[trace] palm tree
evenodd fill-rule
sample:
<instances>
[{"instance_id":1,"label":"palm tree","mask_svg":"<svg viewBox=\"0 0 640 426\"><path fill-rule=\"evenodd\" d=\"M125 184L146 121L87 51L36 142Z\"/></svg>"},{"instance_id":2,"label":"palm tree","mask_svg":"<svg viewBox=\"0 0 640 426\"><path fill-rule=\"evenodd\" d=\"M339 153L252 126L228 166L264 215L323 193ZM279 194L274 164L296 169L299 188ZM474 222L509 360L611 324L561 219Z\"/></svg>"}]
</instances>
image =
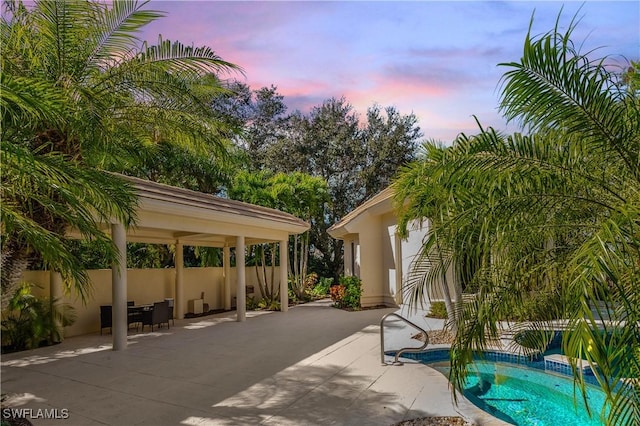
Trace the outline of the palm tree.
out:
<instances>
[{"instance_id":1,"label":"palm tree","mask_svg":"<svg viewBox=\"0 0 640 426\"><path fill-rule=\"evenodd\" d=\"M625 85L620 75L605 67L606 59L595 61L576 49L570 39L575 26L573 21L564 34L557 29L536 38L527 35L521 61L501 65L509 68L503 78L501 109L509 120L518 120L531 135L516 134L506 137L489 128L472 137L461 135L423 182L417 182L415 193L408 189L404 195L413 206L431 189L426 184L437 182L437 191L443 191L439 217L432 217L432 231L451 251L470 250L478 262L470 279L478 298L461 308L456 339L452 349L452 380L458 390L463 386L467 366L474 352L481 351L500 336L503 323L518 308L532 320L520 326L541 331L557 328L556 318L566 319L562 346L574 368L576 383L582 388L586 384L577 366L586 359L607 396L608 411L598 412L608 424L639 424L640 416L640 273L640 107L637 87ZM413 219L417 211L404 210ZM541 350L547 342L538 340Z\"/></svg>"},{"instance_id":2,"label":"palm tree","mask_svg":"<svg viewBox=\"0 0 640 426\"><path fill-rule=\"evenodd\" d=\"M257 172L241 171L236 174L233 184L228 188L230 198L281 210L309 222L313 221L320 214L325 203L329 201L327 185L323 179L298 172L288 173L273 173L266 171ZM309 230L301 235L291 236L289 245L291 255L289 259L288 274L292 291L302 301L305 297L305 280L307 276L309 260ZM278 289L274 281L274 271L276 251L275 244L254 245L259 287L262 297L270 303L279 299ZM271 278L269 281L266 270L266 253L271 255Z\"/></svg>"},{"instance_id":3,"label":"palm tree","mask_svg":"<svg viewBox=\"0 0 640 426\"><path fill-rule=\"evenodd\" d=\"M2 156L2 294L9 295L32 254L38 253L49 267L62 273L68 286L74 285L85 298L88 279L65 245L65 230L75 227L86 240L95 240L107 247L109 259L114 260L115 252L107 237L97 226L97 221L114 218L128 225L134 220L135 198L131 189L119 178L102 170L120 162L127 162L130 151L163 141L224 155L229 130L216 121L208 104L214 95L225 89L217 74L240 69L224 61L208 47L194 48L159 38L157 46L139 42L136 35L143 26L162 16L160 12L145 10L146 2L120 0L109 4L85 1L39 1L27 9L20 1L6 1L0 29L3 49L0 93Z\"/></svg>"},{"instance_id":4,"label":"palm tree","mask_svg":"<svg viewBox=\"0 0 640 426\"><path fill-rule=\"evenodd\" d=\"M448 216L450 207L448 203L450 199L447 189L440 181L443 177L438 170L447 162L449 151L436 141L423 144L419 160L402 167L397 178L392 184L396 208L400 213L398 219L398 229L400 237L407 238L412 220L428 221L428 232L420 253L414 258L406 282L406 287L409 291L409 305L414 306L421 305L428 297L429 291L439 289L443 296L448 318L445 327L449 328L455 336L457 330L460 303L462 299L462 283L459 279L454 283L455 295L450 294L447 272L452 268L459 272L465 269L455 256L468 251L454 251L448 244L448 240L441 235L433 225Z\"/></svg>"}]
</instances>

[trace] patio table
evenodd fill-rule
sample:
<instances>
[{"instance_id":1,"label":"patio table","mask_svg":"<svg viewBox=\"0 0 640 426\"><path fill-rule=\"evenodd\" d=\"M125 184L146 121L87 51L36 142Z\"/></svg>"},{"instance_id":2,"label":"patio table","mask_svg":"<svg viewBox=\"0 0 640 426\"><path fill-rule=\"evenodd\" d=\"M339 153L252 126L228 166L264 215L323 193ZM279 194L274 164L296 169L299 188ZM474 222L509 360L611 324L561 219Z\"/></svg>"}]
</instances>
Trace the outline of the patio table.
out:
<instances>
[{"instance_id":1,"label":"patio table","mask_svg":"<svg viewBox=\"0 0 640 426\"><path fill-rule=\"evenodd\" d=\"M145 311L153 311L153 305L140 305L136 306L128 306L128 324L142 323L144 317Z\"/></svg>"}]
</instances>

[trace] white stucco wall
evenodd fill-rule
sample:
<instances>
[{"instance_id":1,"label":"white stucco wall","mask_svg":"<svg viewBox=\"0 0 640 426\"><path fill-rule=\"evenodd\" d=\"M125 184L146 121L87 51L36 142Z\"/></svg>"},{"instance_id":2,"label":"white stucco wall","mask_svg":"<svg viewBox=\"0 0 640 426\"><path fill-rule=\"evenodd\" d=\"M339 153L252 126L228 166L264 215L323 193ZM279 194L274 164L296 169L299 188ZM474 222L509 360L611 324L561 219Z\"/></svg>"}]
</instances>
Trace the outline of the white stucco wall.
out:
<instances>
[{"instance_id":1,"label":"white stucco wall","mask_svg":"<svg viewBox=\"0 0 640 426\"><path fill-rule=\"evenodd\" d=\"M409 225L410 231L407 239L402 241L403 265L403 279L406 281L411 271L414 261L421 251L424 240L429 230L430 224L429 220L421 223L418 221L412 221ZM451 297L455 297L455 292L454 288L455 280L453 268L449 268L446 275L446 279ZM430 300L443 300L443 293L440 286L435 288L430 288L427 293L429 296Z\"/></svg>"},{"instance_id":2,"label":"white stucco wall","mask_svg":"<svg viewBox=\"0 0 640 426\"><path fill-rule=\"evenodd\" d=\"M397 285L398 278L397 273L398 267L401 267L397 263L399 248L396 243L396 219L394 215L389 213L383 216L384 235L383 254L382 260L384 271L384 288L389 297L396 301L396 295L399 289Z\"/></svg>"},{"instance_id":3,"label":"white stucco wall","mask_svg":"<svg viewBox=\"0 0 640 426\"><path fill-rule=\"evenodd\" d=\"M405 279L408 275L413 261L420 251L425 237L429 229L428 222L422 224L418 221L412 221L409 225L409 234L407 238L401 241L402 249L402 272Z\"/></svg>"},{"instance_id":4,"label":"white stucco wall","mask_svg":"<svg viewBox=\"0 0 640 426\"><path fill-rule=\"evenodd\" d=\"M429 228L429 222L412 221L409 225L409 231L407 239L401 239L397 233L397 220L392 211L377 215L364 215L360 217L352 228L353 233L344 237L344 275L358 275L363 281L362 307L384 304L388 305L401 304L406 301L407 289L406 284L413 265L413 261L420 252ZM429 289L427 293L431 300L442 300L443 295L440 287L436 286ZM447 273L447 281L449 285L450 295L454 296L454 273L450 269Z\"/></svg>"},{"instance_id":5,"label":"white stucco wall","mask_svg":"<svg viewBox=\"0 0 640 426\"><path fill-rule=\"evenodd\" d=\"M385 219L386 227L393 263L387 270L389 295L399 304L404 302L404 294L403 285L410 271L412 263L415 257L421 249L424 238L428 230L427 223L421 225L419 221L414 221L409 224L409 233L407 238L403 239L399 236L395 216L390 215Z\"/></svg>"}]
</instances>

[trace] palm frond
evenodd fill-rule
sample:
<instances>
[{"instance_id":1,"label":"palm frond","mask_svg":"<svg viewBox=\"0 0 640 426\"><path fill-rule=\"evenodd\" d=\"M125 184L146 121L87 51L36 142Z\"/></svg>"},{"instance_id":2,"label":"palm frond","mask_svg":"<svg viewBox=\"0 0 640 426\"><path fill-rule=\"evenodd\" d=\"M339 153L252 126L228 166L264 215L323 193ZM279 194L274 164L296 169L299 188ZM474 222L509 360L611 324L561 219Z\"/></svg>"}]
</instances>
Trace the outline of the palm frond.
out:
<instances>
[{"instance_id":1,"label":"palm frond","mask_svg":"<svg viewBox=\"0 0 640 426\"><path fill-rule=\"evenodd\" d=\"M570 39L576 25L572 23L563 35L556 30L534 39L529 32L526 38L521 61L499 64L512 69L505 73L502 79L502 97L500 108L508 120L517 120L533 132L550 128L559 129L568 134L583 134L583 142L605 155L617 155L637 179L637 162L640 152L633 140L637 141L639 126L638 103L628 101L633 94L623 89L616 75L605 67L606 58L595 61L590 59L594 52L580 53ZM618 119L631 111L636 111L633 115L636 119L629 122Z\"/></svg>"},{"instance_id":2,"label":"palm frond","mask_svg":"<svg viewBox=\"0 0 640 426\"><path fill-rule=\"evenodd\" d=\"M31 128L38 123L44 121L55 123L60 123L63 115L64 97L53 87L47 82L24 77L13 77L5 73L0 73L0 109L3 131L25 127Z\"/></svg>"},{"instance_id":3,"label":"palm frond","mask_svg":"<svg viewBox=\"0 0 640 426\"><path fill-rule=\"evenodd\" d=\"M135 34L142 28L158 18L165 16L163 12L142 9L147 5L149 1L123 0L112 3L111 8L101 4L93 5L98 9L94 15L92 21L94 30L90 32L92 38L90 44L92 49L85 62L87 68L96 67L103 71L118 61L130 56L140 41Z\"/></svg>"}]
</instances>

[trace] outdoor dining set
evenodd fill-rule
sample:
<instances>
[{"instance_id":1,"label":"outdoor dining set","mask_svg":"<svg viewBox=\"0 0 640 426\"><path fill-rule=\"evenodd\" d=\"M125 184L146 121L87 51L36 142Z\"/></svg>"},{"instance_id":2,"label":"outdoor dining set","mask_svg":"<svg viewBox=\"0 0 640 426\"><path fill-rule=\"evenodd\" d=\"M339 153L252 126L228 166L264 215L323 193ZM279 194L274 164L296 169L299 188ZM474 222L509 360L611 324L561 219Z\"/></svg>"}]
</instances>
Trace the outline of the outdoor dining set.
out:
<instances>
[{"instance_id":1,"label":"outdoor dining set","mask_svg":"<svg viewBox=\"0 0 640 426\"><path fill-rule=\"evenodd\" d=\"M169 329L169 321L174 321L173 313L174 299L168 298L163 301L151 304L135 305L134 301L127 301L127 321L128 327L134 326L137 332L140 326L143 332L146 325L150 326L152 332L156 324L159 328L165 323ZM105 327L111 330L112 324L112 305L100 305L100 334Z\"/></svg>"}]
</instances>

